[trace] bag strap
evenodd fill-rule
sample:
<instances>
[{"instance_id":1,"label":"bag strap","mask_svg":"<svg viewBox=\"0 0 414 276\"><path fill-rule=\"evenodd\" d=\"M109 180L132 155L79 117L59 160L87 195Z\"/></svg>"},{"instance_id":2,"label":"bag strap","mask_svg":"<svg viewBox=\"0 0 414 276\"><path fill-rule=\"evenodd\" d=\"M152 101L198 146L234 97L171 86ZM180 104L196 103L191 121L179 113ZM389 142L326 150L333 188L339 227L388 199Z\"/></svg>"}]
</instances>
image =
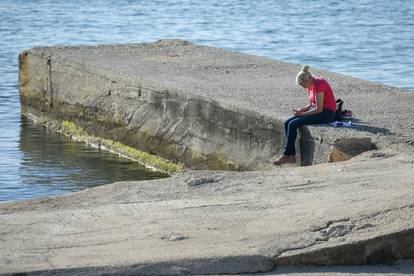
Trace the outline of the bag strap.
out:
<instances>
[{"instance_id":1,"label":"bag strap","mask_svg":"<svg viewBox=\"0 0 414 276\"><path fill-rule=\"evenodd\" d=\"M338 99L337 98L336 103L339 103L339 109L342 109L342 106L344 102L340 99Z\"/></svg>"}]
</instances>

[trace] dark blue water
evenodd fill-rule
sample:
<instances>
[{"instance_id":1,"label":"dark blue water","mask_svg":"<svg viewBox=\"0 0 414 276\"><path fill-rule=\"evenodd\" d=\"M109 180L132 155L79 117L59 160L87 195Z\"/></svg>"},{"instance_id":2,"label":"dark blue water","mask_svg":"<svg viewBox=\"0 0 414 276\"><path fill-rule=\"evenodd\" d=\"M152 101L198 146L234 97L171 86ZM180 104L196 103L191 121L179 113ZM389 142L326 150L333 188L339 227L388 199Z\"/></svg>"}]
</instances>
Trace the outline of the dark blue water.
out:
<instances>
[{"instance_id":1,"label":"dark blue water","mask_svg":"<svg viewBox=\"0 0 414 276\"><path fill-rule=\"evenodd\" d=\"M148 42L163 38L182 38L201 44L211 45L272 58L321 68L407 89L414 91L414 1L359 0L341 1L280 1L274 0L238 1L234 0L174 1L111 1L107 0L95 1L54 1L0 0L0 200L19 199L79 190L91 186L122 180L155 178L159 176L130 161L67 139L21 118L19 106L17 79L18 74L17 53L34 46L65 45L79 45Z\"/></svg>"}]
</instances>

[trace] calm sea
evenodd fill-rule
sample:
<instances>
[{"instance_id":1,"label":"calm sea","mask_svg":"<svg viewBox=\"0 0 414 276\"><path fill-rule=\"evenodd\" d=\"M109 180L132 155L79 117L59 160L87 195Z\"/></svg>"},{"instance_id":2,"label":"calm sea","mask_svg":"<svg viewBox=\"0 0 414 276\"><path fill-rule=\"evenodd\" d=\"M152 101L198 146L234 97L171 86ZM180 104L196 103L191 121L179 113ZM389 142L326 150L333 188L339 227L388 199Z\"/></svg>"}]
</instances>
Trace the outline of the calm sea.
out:
<instances>
[{"instance_id":1,"label":"calm sea","mask_svg":"<svg viewBox=\"0 0 414 276\"><path fill-rule=\"evenodd\" d=\"M18 94L18 53L34 46L103 44L148 42L163 38L181 38L200 44L210 45L295 63L304 64L404 88L410 93L414 90L414 0L387 0L311 1L306 0L288 1L269 0L241 1L232 0L174 1L170 0L154 1L91 0L87 1L74 0L60 1L0 0L0 201L30 198L79 190L92 186L123 180L153 179L165 176L147 170L138 164L112 154L74 142L21 117Z\"/></svg>"}]
</instances>

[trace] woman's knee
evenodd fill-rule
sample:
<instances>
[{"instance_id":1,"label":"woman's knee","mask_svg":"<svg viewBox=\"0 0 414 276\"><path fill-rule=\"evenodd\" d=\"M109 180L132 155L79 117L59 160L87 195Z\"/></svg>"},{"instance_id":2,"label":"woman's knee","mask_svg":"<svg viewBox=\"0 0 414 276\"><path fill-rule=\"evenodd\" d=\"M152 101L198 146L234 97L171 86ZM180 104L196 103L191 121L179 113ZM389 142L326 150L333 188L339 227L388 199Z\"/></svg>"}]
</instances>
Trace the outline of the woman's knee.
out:
<instances>
[{"instance_id":1,"label":"woman's knee","mask_svg":"<svg viewBox=\"0 0 414 276\"><path fill-rule=\"evenodd\" d=\"M286 128L287 128L291 120L291 118L290 118L288 119L284 122L285 129Z\"/></svg>"},{"instance_id":2,"label":"woman's knee","mask_svg":"<svg viewBox=\"0 0 414 276\"><path fill-rule=\"evenodd\" d=\"M295 129L300 126L301 123L300 120L291 120L288 124L287 128L290 129Z\"/></svg>"}]
</instances>

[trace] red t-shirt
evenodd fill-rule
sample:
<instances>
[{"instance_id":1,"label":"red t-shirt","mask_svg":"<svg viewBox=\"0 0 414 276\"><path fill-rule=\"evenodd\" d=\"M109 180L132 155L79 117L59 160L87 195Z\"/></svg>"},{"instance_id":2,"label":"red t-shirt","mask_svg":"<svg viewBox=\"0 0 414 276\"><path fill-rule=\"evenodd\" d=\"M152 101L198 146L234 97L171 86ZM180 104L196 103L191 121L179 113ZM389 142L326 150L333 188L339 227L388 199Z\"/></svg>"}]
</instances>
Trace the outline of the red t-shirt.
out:
<instances>
[{"instance_id":1,"label":"red t-shirt","mask_svg":"<svg viewBox=\"0 0 414 276\"><path fill-rule=\"evenodd\" d=\"M331 110L335 112L336 110L336 100L333 91L327 81L321 77L316 77L315 79L314 86L308 89L309 99L311 104L312 103L316 108L316 104L315 95L318 92L323 92L324 94L323 107L324 108Z\"/></svg>"}]
</instances>

